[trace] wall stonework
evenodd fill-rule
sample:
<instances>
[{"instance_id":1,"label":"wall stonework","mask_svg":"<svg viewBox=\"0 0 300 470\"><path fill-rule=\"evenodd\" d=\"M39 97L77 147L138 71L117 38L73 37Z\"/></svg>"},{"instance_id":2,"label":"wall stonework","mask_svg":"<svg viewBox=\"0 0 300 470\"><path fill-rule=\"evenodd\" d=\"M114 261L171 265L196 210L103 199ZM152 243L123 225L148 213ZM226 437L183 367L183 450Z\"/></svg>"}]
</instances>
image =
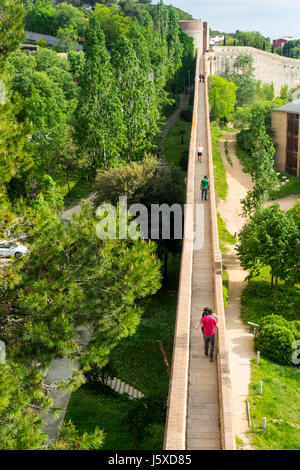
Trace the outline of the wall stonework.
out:
<instances>
[{"instance_id":1,"label":"wall stonework","mask_svg":"<svg viewBox=\"0 0 300 470\"><path fill-rule=\"evenodd\" d=\"M202 54L203 50L204 26L204 23L200 20L183 20L179 21L179 27L188 35L193 37L194 39L194 45L195 49L198 49Z\"/></svg>"},{"instance_id":2,"label":"wall stonework","mask_svg":"<svg viewBox=\"0 0 300 470\"><path fill-rule=\"evenodd\" d=\"M255 79L260 80L264 83L274 83L275 95L279 95L282 86L286 84L291 88L295 88L300 87L300 60L279 56L274 54L250 47L244 47L240 46L236 47L228 47L215 47L213 52L206 54L206 58L207 68L212 75L219 75L232 69L234 62L239 54L250 54L254 57Z\"/></svg>"}]
</instances>

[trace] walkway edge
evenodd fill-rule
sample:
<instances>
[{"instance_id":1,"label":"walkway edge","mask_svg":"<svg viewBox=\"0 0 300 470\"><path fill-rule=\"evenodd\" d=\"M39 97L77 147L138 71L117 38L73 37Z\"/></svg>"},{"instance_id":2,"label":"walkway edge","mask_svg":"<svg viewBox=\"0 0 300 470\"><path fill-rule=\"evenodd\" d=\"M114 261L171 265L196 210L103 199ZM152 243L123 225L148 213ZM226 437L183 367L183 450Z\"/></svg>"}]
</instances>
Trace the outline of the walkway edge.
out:
<instances>
[{"instance_id":1,"label":"walkway edge","mask_svg":"<svg viewBox=\"0 0 300 470\"><path fill-rule=\"evenodd\" d=\"M169 387L168 408L166 422L164 445L165 450L186 450L186 429L188 386L189 358L190 328L192 285L193 241L194 183L194 173L196 142L198 90L199 84L198 75L200 59L200 53L198 49L197 54L195 83L194 96L194 103L192 127L189 150L189 158L187 180L187 190L186 201L188 209L185 215L184 235L181 264L178 297L171 374Z\"/></svg>"},{"instance_id":2,"label":"walkway edge","mask_svg":"<svg viewBox=\"0 0 300 470\"><path fill-rule=\"evenodd\" d=\"M217 360L220 413L221 437L223 450L236 450L235 436L233 422L233 415L231 381L229 362L229 355L226 338L225 310L224 306L222 280L222 257L219 245L216 205L215 198L215 192L213 168L212 146L211 141L209 113L208 84L206 79L205 88L205 100L207 123L207 135L208 149L209 169L210 191L211 231L214 262L214 285L215 307L218 317L218 353ZM206 73L207 62L204 60Z\"/></svg>"}]
</instances>

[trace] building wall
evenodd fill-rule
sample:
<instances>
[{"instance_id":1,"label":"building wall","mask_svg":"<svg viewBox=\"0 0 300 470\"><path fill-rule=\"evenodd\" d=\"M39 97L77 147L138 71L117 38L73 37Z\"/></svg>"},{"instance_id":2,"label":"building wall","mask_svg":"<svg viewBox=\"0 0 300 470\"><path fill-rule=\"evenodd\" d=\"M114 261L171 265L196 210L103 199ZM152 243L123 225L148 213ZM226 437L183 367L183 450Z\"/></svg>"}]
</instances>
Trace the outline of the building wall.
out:
<instances>
[{"instance_id":1,"label":"building wall","mask_svg":"<svg viewBox=\"0 0 300 470\"><path fill-rule=\"evenodd\" d=\"M204 23L200 20L182 20L180 21L179 22L179 27L184 31L190 36L194 37L194 45L195 49L200 49L198 50L202 53L203 49L204 37Z\"/></svg>"},{"instance_id":2,"label":"building wall","mask_svg":"<svg viewBox=\"0 0 300 470\"><path fill-rule=\"evenodd\" d=\"M272 111L272 128L274 132L273 141L276 147L275 162L275 166L278 170L282 171L286 171L286 153L287 131L287 113L278 111Z\"/></svg>"},{"instance_id":3,"label":"building wall","mask_svg":"<svg viewBox=\"0 0 300 470\"><path fill-rule=\"evenodd\" d=\"M280 56L250 47L227 47L215 47L213 52L206 55L207 64L207 68L212 75L219 75L232 69L234 62L239 54L251 54L254 58L255 74L255 78L265 83L274 83L275 94L279 95L282 86L286 84L291 88L295 88L300 87L300 60Z\"/></svg>"}]
</instances>

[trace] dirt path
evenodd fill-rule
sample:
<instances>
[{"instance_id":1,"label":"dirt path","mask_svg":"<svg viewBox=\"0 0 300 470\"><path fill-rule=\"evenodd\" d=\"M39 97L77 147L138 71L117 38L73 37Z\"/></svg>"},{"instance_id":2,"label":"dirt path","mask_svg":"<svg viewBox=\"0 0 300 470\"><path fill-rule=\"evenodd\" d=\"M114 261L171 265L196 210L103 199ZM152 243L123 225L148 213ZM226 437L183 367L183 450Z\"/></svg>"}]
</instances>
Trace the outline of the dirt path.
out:
<instances>
[{"instance_id":1,"label":"dirt path","mask_svg":"<svg viewBox=\"0 0 300 470\"><path fill-rule=\"evenodd\" d=\"M228 135L225 135L220 141L220 151L227 174L228 191L226 201L220 199L218 203L218 210L225 223L227 230L234 235L240 231L243 225L244 221L240 215L242 211L242 207L240 203L240 200L245 197L247 192L251 189L253 185L251 176L243 171L242 167L235 153L235 134ZM228 143L228 150L232 165L227 160L225 153L225 139Z\"/></svg>"},{"instance_id":2,"label":"dirt path","mask_svg":"<svg viewBox=\"0 0 300 470\"><path fill-rule=\"evenodd\" d=\"M264 205L267 207L275 203L278 203L280 207L281 210L286 211L292 208L295 203L300 199L300 196L291 195L282 199L274 200L266 202Z\"/></svg>"}]
</instances>

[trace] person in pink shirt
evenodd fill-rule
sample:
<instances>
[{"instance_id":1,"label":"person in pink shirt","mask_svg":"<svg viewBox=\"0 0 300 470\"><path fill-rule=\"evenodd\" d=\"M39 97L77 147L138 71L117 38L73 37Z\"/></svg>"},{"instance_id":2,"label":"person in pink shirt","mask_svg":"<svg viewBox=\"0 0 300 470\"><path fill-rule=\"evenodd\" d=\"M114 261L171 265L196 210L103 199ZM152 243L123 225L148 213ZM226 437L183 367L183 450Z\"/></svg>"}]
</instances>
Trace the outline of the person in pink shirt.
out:
<instances>
[{"instance_id":1,"label":"person in pink shirt","mask_svg":"<svg viewBox=\"0 0 300 470\"><path fill-rule=\"evenodd\" d=\"M204 343L205 355L210 357L210 361L213 362L213 357L215 338L215 327L217 326L216 315L210 308L207 316L203 316L197 325L196 330L198 329L199 325L199 323L203 331ZM209 345L210 343L210 352L208 355Z\"/></svg>"}]
</instances>

